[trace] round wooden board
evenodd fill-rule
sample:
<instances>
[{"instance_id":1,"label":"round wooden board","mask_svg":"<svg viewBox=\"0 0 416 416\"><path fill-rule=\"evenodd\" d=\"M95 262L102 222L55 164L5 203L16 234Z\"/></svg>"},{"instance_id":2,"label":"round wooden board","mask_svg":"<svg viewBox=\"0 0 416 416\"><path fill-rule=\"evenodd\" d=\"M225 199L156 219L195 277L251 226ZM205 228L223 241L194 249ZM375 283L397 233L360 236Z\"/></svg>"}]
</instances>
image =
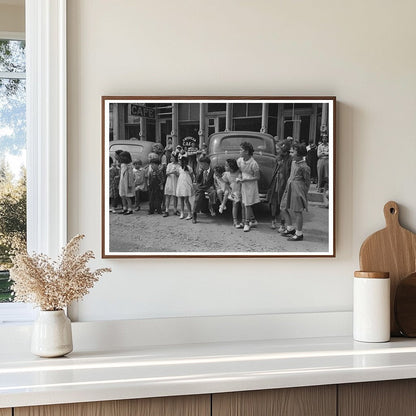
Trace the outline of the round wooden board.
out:
<instances>
[{"instance_id":1,"label":"round wooden board","mask_svg":"<svg viewBox=\"0 0 416 416\"><path fill-rule=\"evenodd\" d=\"M396 291L394 307L395 317L396 322L402 334L408 337L416 337L416 272L415 272L402 279L398 285Z\"/></svg>"},{"instance_id":2,"label":"round wooden board","mask_svg":"<svg viewBox=\"0 0 416 416\"><path fill-rule=\"evenodd\" d=\"M391 335L396 336L400 335L400 331L395 321L394 314L394 301L397 287L402 280L411 273L415 272L416 258L416 234L402 227L399 221L399 207L397 203L393 201L388 201L384 207L384 214L386 222L386 228L376 232L368 237L363 243L360 250L360 269L364 271L380 271L389 272L391 287L390 293L391 299Z\"/></svg>"}]
</instances>

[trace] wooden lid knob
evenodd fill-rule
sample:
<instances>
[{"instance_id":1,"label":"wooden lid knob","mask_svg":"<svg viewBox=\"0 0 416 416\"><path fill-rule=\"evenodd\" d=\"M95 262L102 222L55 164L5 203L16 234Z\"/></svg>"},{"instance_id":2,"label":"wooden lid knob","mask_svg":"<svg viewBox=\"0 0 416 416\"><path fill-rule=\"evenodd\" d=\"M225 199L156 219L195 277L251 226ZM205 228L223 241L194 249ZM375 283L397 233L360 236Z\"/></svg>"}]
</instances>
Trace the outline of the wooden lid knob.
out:
<instances>
[{"instance_id":1,"label":"wooden lid knob","mask_svg":"<svg viewBox=\"0 0 416 416\"><path fill-rule=\"evenodd\" d=\"M389 278L389 272L371 271L372 272L362 271L355 271L354 273L354 277L361 278L381 278L386 279L384 278Z\"/></svg>"}]
</instances>

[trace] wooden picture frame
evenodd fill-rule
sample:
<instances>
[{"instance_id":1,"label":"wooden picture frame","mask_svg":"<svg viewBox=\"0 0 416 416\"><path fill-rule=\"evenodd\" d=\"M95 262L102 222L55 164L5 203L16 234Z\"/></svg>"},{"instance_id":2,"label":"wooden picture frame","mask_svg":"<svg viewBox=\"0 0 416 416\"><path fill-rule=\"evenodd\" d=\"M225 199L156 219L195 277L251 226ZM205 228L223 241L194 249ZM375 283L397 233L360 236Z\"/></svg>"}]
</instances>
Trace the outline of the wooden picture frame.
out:
<instances>
[{"instance_id":1,"label":"wooden picture frame","mask_svg":"<svg viewBox=\"0 0 416 416\"><path fill-rule=\"evenodd\" d=\"M102 96L102 258L228 257L335 257L335 194L336 98L332 96L289 97L271 96ZM227 158L238 162L239 171L232 170L228 164L235 165L232 160L226 164L229 173L224 173L222 168ZM180 165L169 165L172 153L178 157ZM181 200L184 204L184 219L174 213L175 209L181 211ZM285 218L286 231L279 233L281 216ZM184 196L174 203L176 191L183 195L193 194L188 198ZM160 201L169 202L168 217ZM242 212L252 217L247 219L242 218ZM240 145L244 142L245 149L242 155ZM311 184L307 191L308 174ZM166 200L165 193L173 195ZM254 151L252 161L250 148ZM282 215L274 216L280 210Z\"/></svg>"}]
</instances>

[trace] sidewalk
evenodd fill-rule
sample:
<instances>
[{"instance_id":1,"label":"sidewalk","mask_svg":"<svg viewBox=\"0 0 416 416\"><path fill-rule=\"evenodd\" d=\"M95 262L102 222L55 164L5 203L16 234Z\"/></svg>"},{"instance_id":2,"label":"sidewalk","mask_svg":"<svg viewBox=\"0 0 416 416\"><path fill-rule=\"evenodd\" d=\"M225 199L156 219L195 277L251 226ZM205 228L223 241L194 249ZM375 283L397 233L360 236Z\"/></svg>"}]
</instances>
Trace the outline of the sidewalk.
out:
<instances>
[{"instance_id":1,"label":"sidewalk","mask_svg":"<svg viewBox=\"0 0 416 416\"><path fill-rule=\"evenodd\" d=\"M271 221L267 204L258 204L255 209L255 214L259 224L249 232L233 228L231 210L227 209L224 214L213 217L203 214L198 214L198 221L195 225L189 220L184 219L180 220L178 216L172 214L173 206L169 216L165 218L158 214L148 215L147 210L149 204L143 203L140 210L131 215L110 214L110 249L112 253L123 252L145 253L152 252L179 252L183 253L192 252L238 252L245 253L267 252L271 253L302 252L328 252L328 209L311 204L309 211L304 213L304 230L305 240L298 242L290 242L270 227Z\"/></svg>"}]
</instances>

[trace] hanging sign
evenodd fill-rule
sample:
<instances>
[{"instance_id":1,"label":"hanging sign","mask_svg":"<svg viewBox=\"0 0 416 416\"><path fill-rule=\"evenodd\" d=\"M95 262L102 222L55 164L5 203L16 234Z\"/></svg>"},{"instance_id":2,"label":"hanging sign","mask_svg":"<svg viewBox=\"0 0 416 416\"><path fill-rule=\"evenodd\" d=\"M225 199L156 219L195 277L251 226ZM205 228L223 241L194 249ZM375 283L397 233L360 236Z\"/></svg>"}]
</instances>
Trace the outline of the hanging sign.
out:
<instances>
[{"instance_id":1,"label":"hanging sign","mask_svg":"<svg viewBox=\"0 0 416 416\"><path fill-rule=\"evenodd\" d=\"M156 115L155 109L151 107L147 107L142 105L132 104L131 105L131 115L135 116L148 118L155 119Z\"/></svg>"}]
</instances>

